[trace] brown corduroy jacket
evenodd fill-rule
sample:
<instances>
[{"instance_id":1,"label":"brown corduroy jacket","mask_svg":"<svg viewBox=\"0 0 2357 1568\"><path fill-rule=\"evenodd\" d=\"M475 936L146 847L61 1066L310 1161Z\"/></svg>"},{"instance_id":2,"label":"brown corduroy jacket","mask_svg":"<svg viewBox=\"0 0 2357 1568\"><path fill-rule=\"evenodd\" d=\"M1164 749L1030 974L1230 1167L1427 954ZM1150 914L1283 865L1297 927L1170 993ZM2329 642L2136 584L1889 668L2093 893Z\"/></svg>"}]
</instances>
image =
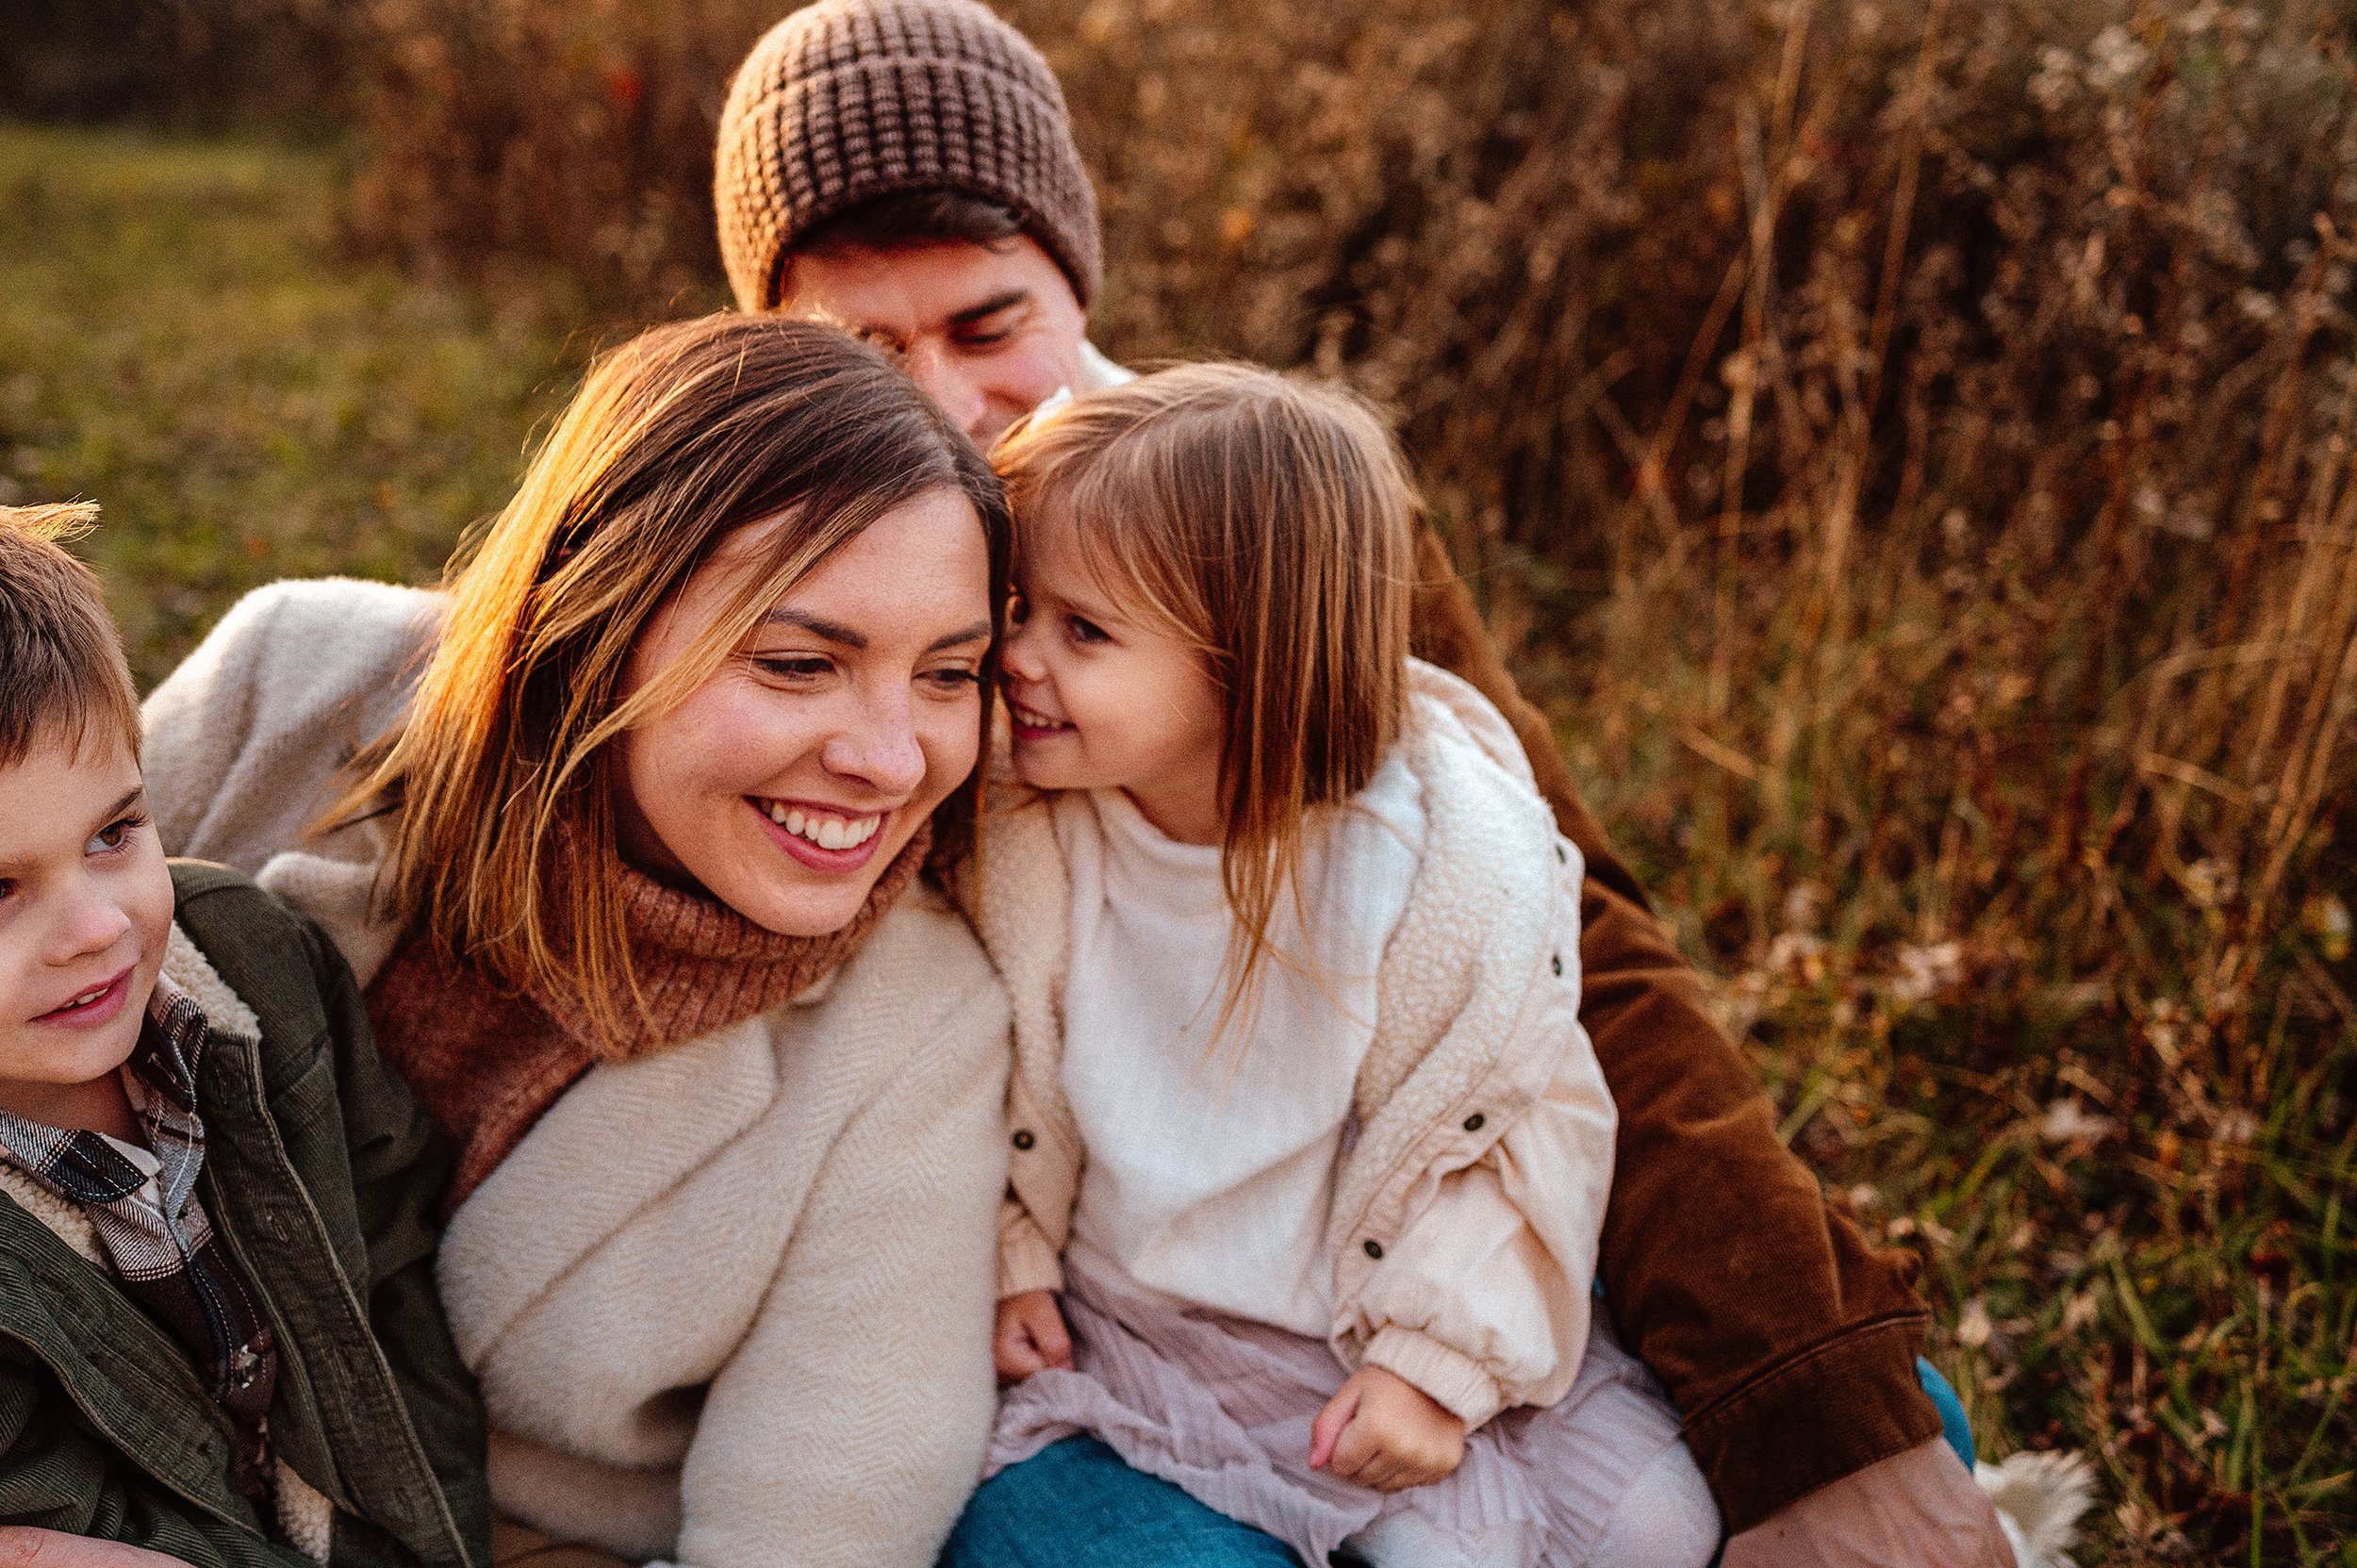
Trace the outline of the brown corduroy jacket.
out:
<instances>
[{"instance_id":1,"label":"brown corduroy jacket","mask_svg":"<svg viewBox=\"0 0 2357 1568\"><path fill-rule=\"evenodd\" d=\"M1871 1249L1853 1223L1829 1208L1814 1176L1776 1137L1772 1106L1750 1065L1706 1012L1699 981L1649 912L1643 893L1577 796L1546 720L1516 689L1437 536L1426 532L1415 606L1415 652L1471 682L1511 720L1562 831L1587 857L1581 959L1585 988L1580 1014L1619 1111L1615 1173L1603 1237L1601 1272L1613 1320L1626 1345L1658 1376L1685 1418L1687 1441L1734 1532L1747 1528L1818 1488L1936 1437L1941 1427L1914 1368L1929 1318L1903 1255Z\"/></svg>"}]
</instances>

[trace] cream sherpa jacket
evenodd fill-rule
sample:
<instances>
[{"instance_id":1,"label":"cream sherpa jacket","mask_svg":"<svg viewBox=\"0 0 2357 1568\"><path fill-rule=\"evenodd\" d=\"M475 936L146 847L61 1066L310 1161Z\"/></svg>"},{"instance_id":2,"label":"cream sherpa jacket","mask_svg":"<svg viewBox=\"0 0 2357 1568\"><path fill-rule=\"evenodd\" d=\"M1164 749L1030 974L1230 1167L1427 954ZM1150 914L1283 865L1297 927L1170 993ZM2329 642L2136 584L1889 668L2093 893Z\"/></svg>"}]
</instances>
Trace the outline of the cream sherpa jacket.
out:
<instances>
[{"instance_id":1,"label":"cream sherpa jacket","mask_svg":"<svg viewBox=\"0 0 2357 1568\"><path fill-rule=\"evenodd\" d=\"M1008 1003L970 930L921 883L885 916L849 964L798 1002L654 1056L595 1068L567 1092L455 1214L443 1240L438 1279L460 1349L482 1383L492 1424L491 1481L501 1511L559 1537L708 1568L928 1568L974 1484L996 1400L990 1353L993 1219L1004 1186ZM373 824L304 841L343 760L394 719L435 628L435 596L364 583L285 584L249 595L146 703L148 790L168 848L240 867L321 923L367 983L397 935L369 917L368 889L381 850Z\"/></svg>"},{"instance_id":2,"label":"cream sherpa jacket","mask_svg":"<svg viewBox=\"0 0 2357 1568\"><path fill-rule=\"evenodd\" d=\"M1587 1339L1598 1246L1612 1169L1616 1113L1577 1014L1580 851L1558 835L1510 727L1472 686L1441 669L1414 663L1405 756L1421 785L1429 825L1426 852L1378 973L1376 1039L1360 1072L1327 1229L1337 1305L1329 1340L1347 1366L1368 1361L1395 1372L1475 1426L1510 1405L1555 1403L1573 1384ZM1000 1295L1057 1287L1085 1154L1062 1086L1062 999L1070 949L1070 887L1045 799L1014 787L987 821L979 873L963 892L1014 999L1017 1066L1011 1089L1011 1196L1000 1211Z\"/></svg>"}]
</instances>

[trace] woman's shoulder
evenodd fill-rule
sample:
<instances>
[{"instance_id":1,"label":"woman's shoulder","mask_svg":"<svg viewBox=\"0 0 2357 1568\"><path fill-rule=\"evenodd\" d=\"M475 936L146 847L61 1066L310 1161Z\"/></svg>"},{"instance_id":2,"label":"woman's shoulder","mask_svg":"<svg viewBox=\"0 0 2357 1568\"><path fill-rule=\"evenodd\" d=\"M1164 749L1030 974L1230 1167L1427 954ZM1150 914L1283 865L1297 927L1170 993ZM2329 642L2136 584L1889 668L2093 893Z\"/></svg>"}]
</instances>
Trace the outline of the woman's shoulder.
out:
<instances>
[{"instance_id":1,"label":"woman's shoulder","mask_svg":"<svg viewBox=\"0 0 2357 1568\"><path fill-rule=\"evenodd\" d=\"M933 1028L955 1015L980 1013L982 1032L1004 1029L1005 990L971 926L931 879L917 879L875 925L818 1002L853 1005L865 1014L890 1015L918 1029Z\"/></svg>"},{"instance_id":2,"label":"woman's shoulder","mask_svg":"<svg viewBox=\"0 0 2357 1568\"><path fill-rule=\"evenodd\" d=\"M290 693L328 690L380 679L431 641L443 602L439 593L354 578L278 581L248 592L228 612L166 685L191 676L247 672Z\"/></svg>"},{"instance_id":3,"label":"woman's shoulder","mask_svg":"<svg viewBox=\"0 0 2357 1568\"><path fill-rule=\"evenodd\" d=\"M441 602L439 595L381 584L335 579L272 584L244 597L142 704L150 799L171 851L225 862L251 872L295 840L349 757L395 723L433 643Z\"/></svg>"}]
</instances>

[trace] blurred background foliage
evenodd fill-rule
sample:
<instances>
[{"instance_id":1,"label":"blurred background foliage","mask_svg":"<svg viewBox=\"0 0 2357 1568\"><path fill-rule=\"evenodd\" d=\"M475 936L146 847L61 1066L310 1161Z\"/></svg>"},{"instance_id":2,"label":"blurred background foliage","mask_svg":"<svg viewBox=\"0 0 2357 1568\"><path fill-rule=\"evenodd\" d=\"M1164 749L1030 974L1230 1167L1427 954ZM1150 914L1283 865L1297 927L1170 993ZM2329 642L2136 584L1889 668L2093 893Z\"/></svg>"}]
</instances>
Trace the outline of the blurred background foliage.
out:
<instances>
[{"instance_id":1,"label":"blurred background foliage","mask_svg":"<svg viewBox=\"0 0 2357 1568\"><path fill-rule=\"evenodd\" d=\"M2357 1563L2357 964L2351 957L2352 721L2357 721L2357 508L2350 295L2357 194L2351 14L2321 0L1613 0L1261 6L1237 0L1005 0L1059 70L1105 203L1109 284L1095 334L1118 357L1236 354L1344 377L1394 408L1442 524L1520 672L1779 1098L1787 1133L1873 1234L1918 1252L1942 1319L1933 1352L1965 1388L1988 1455L2032 1444L2089 1452L2104 1483L2086 1560ZM723 303L708 201L711 132L733 63L785 7L775 0L8 0L0 100L20 115L143 129L0 131L0 486L25 500L93 495L114 518L89 546L115 583L144 676L158 675L239 589L275 574L339 569L419 578L513 477L523 443L601 335Z\"/></svg>"}]
</instances>

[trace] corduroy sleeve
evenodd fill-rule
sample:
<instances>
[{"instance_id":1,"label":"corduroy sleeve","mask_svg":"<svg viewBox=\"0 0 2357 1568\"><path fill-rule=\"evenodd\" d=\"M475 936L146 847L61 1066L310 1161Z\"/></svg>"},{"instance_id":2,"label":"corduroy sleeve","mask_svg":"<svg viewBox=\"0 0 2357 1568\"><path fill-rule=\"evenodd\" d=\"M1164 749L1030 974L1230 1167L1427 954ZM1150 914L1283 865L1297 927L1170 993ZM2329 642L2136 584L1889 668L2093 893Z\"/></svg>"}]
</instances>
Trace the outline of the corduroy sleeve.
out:
<instances>
[{"instance_id":1,"label":"corduroy sleeve","mask_svg":"<svg viewBox=\"0 0 2357 1568\"><path fill-rule=\"evenodd\" d=\"M1699 982L1645 907L1642 892L1576 794L1543 717L1516 692L1437 536L1426 532L1415 611L1416 652L1471 682L1511 720L1561 828L1587 857L1581 954L1585 990L1580 1013L1620 1114L1614 1180L1599 1270L1621 1337L1662 1380L1686 1420L1686 1439L1732 1530L1739 1532L1811 1492L1930 1439L1940 1427L1913 1366L1928 1316L1898 1258L1872 1250L1847 1219L1830 1211L1814 1177L1775 1137L1772 1106L1749 1065L1707 1014Z\"/></svg>"},{"instance_id":2,"label":"corduroy sleeve","mask_svg":"<svg viewBox=\"0 0 2357 1568\"><path fill-rule=\"evenodd\" d=\"M11 1339L0 1339L0 1524L36 1527L151 1549L198 1568L319 1568L310 1560L194 1507L152 1479L92 1431L67 1394L26 1349Z\"/></svg>"}]
</instances>

